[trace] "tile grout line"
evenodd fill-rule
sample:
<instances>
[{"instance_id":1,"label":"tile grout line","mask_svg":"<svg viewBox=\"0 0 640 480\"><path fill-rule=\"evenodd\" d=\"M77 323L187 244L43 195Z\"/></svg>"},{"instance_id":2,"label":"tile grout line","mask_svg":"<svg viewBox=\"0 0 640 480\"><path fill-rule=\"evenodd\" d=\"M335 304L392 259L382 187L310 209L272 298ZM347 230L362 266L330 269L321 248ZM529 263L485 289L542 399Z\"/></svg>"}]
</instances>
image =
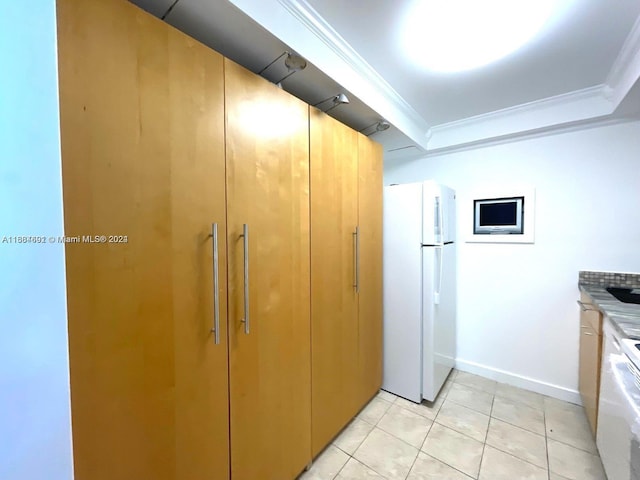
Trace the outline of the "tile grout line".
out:
<instances>
[{"instance_id":1,"label":"tile grout line","mask_svg":"<svg viewBox=\"0 0 640 480\"><path fill-rule=\"evenodd\" d=\"M448 392L446 392L443 398L443 402L441 403L437 413L433 420L428 419L431 423L421 444L418 448L418 452L405 478L405 480L409 477L417 460L421 453L423 453L422 447L423 447L429 434L435 423L435 418L439 412L440 409ZM428 417L423 417L426 418Z\"/></svg>"},{"instance_id":2,"label":"tile grout line","mask_svg":"<svg viewBox=\"0 0 640 480\"><path fill-rule=\"evenodd\" d=\"M441 398L437 398L433 405L439 405L428 413L435 413L434 419L398 404L399 396L394 395L393 401L381 398L388 405L384 411L361 442L355 447L354 454L366 440L376 428L388 435L417 450L417 453L404 479L409 477L421 453L467 476L467 474L431 455L424 451L423 448L435 423L466 437L477 441L476 438L436 421L442 412L442 408L447 400L451 400L452 403L480 415L487 416L484 412L479 411L466 405L461 404L448 397L455 382L455 379L445 393L444 391ZM482 449L482 454L478 472L478 477L481 471L486 451L489 430L492 418L530 434L540 437L544 435L546 454L547 478L550 480L551 471L549 457L549 439L547 421L548 414L544 400L546 396L542 396L543 404L542 409L519 400L493 393L490 412L488 416L489 420L485 434ZM425 418L431 422L422 441L421 446L417 447L378 426L382 419L386 416L393 405L396 405L403 410ZM506 400L517 405L541 412L544 434L539 433L493 416L496 399ZM500 448L491 447L507 455L540 469L539 465ZM383 478L388 478L359 460L353 454L349 454L336 446L340 450L344 452L348 458L352 458L360 464L368 468ZM599 456L589 451L560 440L554 440L573 449L579 450L594 457ZM459 384L470 389L489 394L491 393L463 384ZM349 460L348 459L333 479L337 478ZM372 425L367 420L359 419L367 424Z\"/></svg>"},{"instance_id":3,"label":"tile grout line","mask_svg":"<svg viewBox=\"0 0 640 480\"><path fill-rule=\"evenodd\" d=\"M477 442L481 443L480 441L468 435L443 424L438 422L434 419L430 428L430 431L433 425L437 423L440 426ZM434 458L445 465L471 478L471 476L455 467L455 466L451 465L445 461L432 455L425 451L421 447L420 451L432 458ZM423 446L426 441L426 436L424 441ZM483 452L484 450L484 443L483 445Z\"/></svg>"},{"instance_id":4,"label":"tile grout line","mask_svg":"<svg viewBox=\"0 0 640 480\"><path fill-rule=\"evenodd\" d=\"M444 394L437 411L433 419L424 416L405 408L400 405L398 407L409 412L427 419L431 422L425 436L420 445L417 449L417 453L405 477L405 480L408 478L412 471L419 456L423 452L422 448L435 422L435 418L437 417L446 397L450 391L448 389ZM403 440L389 432L381 428L379 429L383 431L402 441ZM432 404L435 405L438 401L438 395ZM400 397L396 396L396 398L393 403Z\"/></svg>"},{"instance_id":5,"label":"tile grout line","mask_svg":"<svg viewBox=\"0 0 640 480\"><path fill-rule=\"evenodd\" d=\"M530 430L506 421L492 415L489 415L489 422L484 442L481 442L467 433L462 432L450 426L445 425L435 420L432 422L451 430L470 439L483 443L483 452L482 457L484 457L485 446L489 446L498 451L534 467L543 469L549 471L548 452L547 455L547 468L534 463L531 461L520 457L511 452L506 451L501 448L491 445L487 443L489 427L491 419L494 419L530 434L540 437L545 437L545 448L546 446L546 426L545 429L545 435ZM457 470L456 468L439 459L437 460ZM491 413L493 413L493 401L492 404L492 408ZM544 420L544 411L542 415ZM572 445L564 444L570 446Z\"/></svg>"},{"instance_id":6,"label":"tile grout line","mask_svg":"<svg viewBox=\"0 0 640 480\"><path fill-rule=\"evenodd\" d=\"M493 416L493 408L495 400L498 397L509 401L521 406L524 406L541 412L543 416L543 424L545 432L545 447L546 445L546 425L544 422L545 414L544 409L539 409L531 405L524 402L497 394L497 387L493 394L486 391L475 387L460 383L458 384L476 391L492 395L492 403L490 412L488 416L489 418L489 424L485 436L485 440L483 443L483 451L478 472L478 476L479 476L484 456L485 449L487 445L488 434L490 422L492 418L505 423L513 427L534 435L542 437L543 435L541 434L503 420ZM534 463L519 457L511 453L492 446L495 449L520 461L524 462L537 468L544 468ZM478 441L467 434L442 424L438 422L438 424L446 428L448 428L466 437ZM454 404L467 408L467 409L486 416L485 412L480 412L470 407L458 403L450 399ZM439 461L457 470L452 466L441 460ZM547 475L549 475L548 460L547 461ZM500 385L500 383L496 382L496 386ZM436 423L435 418L433 423ZM528 390L522 389L522 390L526 391ZM463 471L462 473L466 475Z\"/></svg>"},{"instance_id":7,"label":"tile grout line","mask_svg":"<svg viewBox=\"0 0 640 480\"><path fill-rule=\"evenodd\" d=\"M595 450L595 454L593 450L588 450L582 447L568 442L563 439L555 438L548 435L546 426L547 412L545 407L544 415L545 421L545 436L547 439L547 450L548 448L548 441L552 441L554 442L563 444L563 445L598 458L600 460L600 456L595 443L595 438L592 438L592 435L590 431L586 432L592 440ZM583 406L578 408L583 409ZM569 401L565 403L570 403ZM552 408L549 409L552 410Z\"/></svg>"},{"instance_id":8,"label":"tile grout line","mask_svg":"<svg viewBox=\"0 0 640 480\"><path fill-rule=\"evenodd\" d=\"M546 416L544 411L542 411L543 417L543 426L545 431L544 435L537 433L518 425L513 424L502 419L491 415L491 419L494 419L521 430L530 434L545 438L545 446L547 462L547 475L549 478L550 470L548 456L547 438L546 431L546 424L545 420ZM520 457L511 452L506 451L498 447L492 445L488 445L492 448L528 464L538 468L543 468L529 460ZM493 405L492 407L492 414L493 412ZM488 430L487 432L487 439L488 437Z\"/></svg>"},{"instance_id":9,"label":"tile grout line","mask_svg":"<svg viewBox=\"0 0 640 480\"><path fill-rule=\"evenodd\" d=\"M403 478L406 480L409 476L421 452L421 448L422 447L418 448L418 451L405 477ZM426 441L426 437L425 435L425 439ZM424 441L423 439L423 443L424 445ZM430 430L431 426L429 429ZM428 431L427 434L428 436Z\"/></svg>"},{"instance_id":10,"label":"tile grout line","mask_svg":"<svg viewBox=\"0 0 640 480\"><path fill-rule=\"evenodd\" d=\"M600 457L598 453L593 453L592 451L586 450L582 448L558 439L549 436L549 440L559 443L572 448L579 451L590 455L596 457Z\"/></svg>"},{"instance_id":11,"label":"tile grout line","mask_svg":"<svg viewBox=\"0 0 640 480\"><path fill-rule=\"evenodd\" d=\"M538 437L544 437L545 443L545 450L547 477L550 479L551 474L549 446L549 441L553 440L570 448L580 451L593 457L599 458L599 455L591 450L568 442L563 439L554 439L548 435L548 416L546 396L535 392L531 392L534 396L542 399L542 405L536 402L524 401L520 398L513 398L509 396L498 394L498 388L493 392L492 407L489 415L490 419L495 419L519 430ZM519 406L540 412L542 419L542 424L544 433L517 425L494 416L494 407L496 399L504 400ZM443 398L443 401L440 406L440 410L444 404L446 399L451 400L451 402L479 414L486 415L483 411L477 410L469 406L457 402L452 398L447 397L454 385L459 385L475 391L489 394L490 393L474 385L469 385L452 380L452 384ZM496 447L491 447L520 461L522 461L537 468L545 468L529 460L525 459ZM423 442L423 447L430 432L433 427L433 423L437 423L471 439L475 439L467 434L435 421L441 412L439 410L433 420L427 436ZM486 448L488 436L488 428L483 446L483 459ZM518 387L505 384L504 385L527 392L531 391ZM570 402L559 400L563 403L574 405ZM429 456L429 454L423 451L421 446L420 451ZM496 381L496 386L503 385ZM448 466L452 467L445 462L438 460Z\"/></svg>"},{"instance_id":12,"label":"tile grout line","mask_svg":"<svg viewBox=\"0 0 640 480\"><path fill-rule=\"evenodd\" d=\"M479 479L482 466L482 463L484 459L487 443L488 434L491 423L492 414L493 412L493 408L496 397L494 393L492 400L492 403L490 412L489 417L489 422L487 426L487 431L485 434L485 439L483 443L483 447L482 452L480 463L478 469L478 473L476 478L478 478Z\"/></svg>"},{"instance_id":13,"label":"tile grout line","mask_svg":"<svg viewBox=\"0 0 640 480\"><path fill-rule=\"evenodd\" d=\"M493 416L490 417L493 418L509 425L529 433L534 434L541 437L546 435L546 431L545 434L544 434L532 431L532 430L523 427L519 425L514 424L501 418Z\"/></svg>"},{"instance_id":14,"label":"tile grout line","mask_svg":"<svg viewBox=\"0 0 640 480\"><path fill-rule=\"evenodd\" d=\"M457 405L468 409L474 412L487 416L489 416L489 414L472 407L468 405L463 404L455 400L447 398L447 400ZM493 403L493 397L491 402Z\"/></svg>"},{"instance_id":15,"label":"tile grout line","mask_svg":"<svg viewBox=\"0 0 640 480\"><path fill-rule=\"evenodd\" d=\"M342 450L338 447L336 446L339 450L344 452L344 453L348 455L348 459L347 460L338 471L332 478L331 480L335 480L337 479L344 468L349 462L350 459L353 458L353 457Z\"/></svg>"},{"instance_id":16,"label":"tile grout line","mask_svg":"<svg viewBox=\"0 0 640 480\"><path fill-rule=\"evenodd\" d=\"M474 478L463 471L432 455L426 452L422 451L421 451L423 454L439 462L460 473L466 477L473 479L474 480L478 480Z\"/></svg>"},{"instance_id":17,"label":"tile grout line","mask_svg":"<svg viewBox=\"0 0 640 480\"><path fill-rule=\"evenodd\" d=\"M546 425L547 418L546 411L543 411L543 419L545 430L545 447L546 451L547 469L547 474L548 480L550 480L551 476L551 470L549 458L548 433L547 435L547 423Z\"/></svg>"},{"instance_id":18,"label":"tile grout line","mask_svg":"<svg viewBox=\"0 0 640 480\"><path fill-rule=\"evenodd\" d=\"M394 435L379 427L378 426L379 423L386 414L393 404L395 404L397 399L401 397L396 396L393 402L384 401L390 404L382 415L373 426L372 430L368 433L359 445L354 451L354 454L366 440L371 434L377 428L382 432L393 437L393 438L398 440L413 448L417 448L400 438ZM381 476L383 478L388 480L388 477L382 474L375 469L368 465L362 462L352 455L350 455L351 458L363 465L370 470ZM415 458L414 461L411 468L412 468L415 462ZM420 453L420 449L418 449L418 454ZM411 470L407 473L407 477ZM401 406L398 407L402 408Z\"/></svg>"},{"instance_id":19,"label":"tile grout line","mask_svg":"<svg viewBox=\"0 0 640 480\"><path fill-rule=\"evenodd\" d=\"M389 405L376 424L372 424L357 415L354 417L341 433L345 430L356 420L358 420L372 426L372 428L364 437L353 450L354 454L360 447L376 427L378 422L382 419L392 405L394 404L398 397L394 396L395 397L391 402L387 401L376 395L374 398L379 398L389 404ZM336 479L349 461L349 459L353 459L362 465L374 471L375 471L368 466L361 462L351 454L345 451L337 445L335 445L335 438L330 445L332 445L339 450L344 453L349 457L345 463L340 469L334 476L332 480ZM376 473L380 475L377 471Z\"/></svg>"},{"instance_id":20,"label":"tile grout line","mask_svg":"<svg viewBox=\"0 0 640 480\"><path fill-rule=\"evenodd\" d=\"M483 412L480 412L470 407L458 403L453 400L446 398L457 405L482 415L489 417L489 425L492 418L495 419L506 424L530 434L545 438L545 448L546 446L546 426L544 422L545 414L544 410L542 410L514 399L498 395L494 393L492 396L492 403L489 416ZM545 431L544 435L540 433L536 432L493 416L493 411L494 403L496 398L504 399L521 406L527 407L542 413L543 417L543 428ZM497 447L491 446L493 448L520 461L524 462L537 468L542 468L549 471L548 458L547 461L547 469L530 461L515 455L511 452L509 452ZM467 433L461 432L455 428L437 422L440 425L458 433L468 438L478 441L478 440ZM484 457L484 452L487 442L489 426L488 426L483 445L483 452L482 456ZM475 389L476 391L480 391L491 395L490 393L483 390ZM447 465L453 467L444 462Z\"/></svg>"},{"instance_id":21,"label":"tile grout line","mask_svg":"<svg viewBox=\"0 0 640 480\"><path fill-rule=\"evenodd\" d=\"M448 397L451 387L450 387L443 397L437 412L433 419L428 419L431 420L431 424L419 450L415 460L406 478L410 475L418 456L422 453L427 456L439 462L469 478L473 478L464 472L442 460L430 454L423 450L424 445L433 427L433 425L437 423L436 420L444 403ZM463 433L446 426L440 423L437 424L443 427L451 429L453 431L469 438L478 441ZM433 402L434 404L439 400L437 399ZM454 381L452 379L452 384Z\"/></svg>"}]
</instances>

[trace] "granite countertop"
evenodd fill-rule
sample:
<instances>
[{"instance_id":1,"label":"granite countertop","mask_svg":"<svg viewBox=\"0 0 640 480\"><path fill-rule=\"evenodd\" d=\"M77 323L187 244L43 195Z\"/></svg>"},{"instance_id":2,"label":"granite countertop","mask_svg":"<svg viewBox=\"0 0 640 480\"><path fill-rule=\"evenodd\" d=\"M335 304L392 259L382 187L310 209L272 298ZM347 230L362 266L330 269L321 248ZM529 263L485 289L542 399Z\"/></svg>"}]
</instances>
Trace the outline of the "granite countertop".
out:
<instances>
[{"instance_id":1,"label":"granite countertop","mask_svg":"<svg viewBox=\"0 0 640 480\"><path fill-rule=\"evenodd\" d=\"M605 286L579 283L579 289L589 295L593 301L593 303L603 314L609 318L614 326L625 336L632 339L640 339L640 305L621 302L607 292Z\"/></svg>"}]
</instances>

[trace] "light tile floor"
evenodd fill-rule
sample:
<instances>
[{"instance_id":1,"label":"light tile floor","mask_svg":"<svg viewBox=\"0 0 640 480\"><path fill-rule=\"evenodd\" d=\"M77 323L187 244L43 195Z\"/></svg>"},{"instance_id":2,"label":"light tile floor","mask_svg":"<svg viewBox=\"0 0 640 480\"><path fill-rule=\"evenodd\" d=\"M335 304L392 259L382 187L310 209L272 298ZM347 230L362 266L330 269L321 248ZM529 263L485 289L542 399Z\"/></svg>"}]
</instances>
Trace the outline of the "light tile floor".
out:
<instances>
[{"instance_id":1,"label":"light tile floor","mask_svg":"<svg viewBox=\"0 0 640 480\"><path fill-rule=\"evenodd\" d=\"M300 480L510 480L606 480L598 454L582 407L467 373L454 370L435 402L418 405L384 391L376 396L313 463L311 469L300 476Z\"/></svg>"}]
</instances>

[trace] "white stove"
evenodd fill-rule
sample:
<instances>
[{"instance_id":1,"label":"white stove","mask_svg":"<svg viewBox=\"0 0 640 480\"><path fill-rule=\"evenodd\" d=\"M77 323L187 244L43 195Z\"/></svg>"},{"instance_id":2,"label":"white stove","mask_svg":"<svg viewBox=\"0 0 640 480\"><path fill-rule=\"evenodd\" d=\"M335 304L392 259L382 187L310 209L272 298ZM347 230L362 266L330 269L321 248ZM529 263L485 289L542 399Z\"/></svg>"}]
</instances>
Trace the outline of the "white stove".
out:
<instances>
[{"instance_id":1,"label":"white stove","mask_svg":"<svg viewBox=\"0 0 640 480\"><path fill-rule=\"evenodd\" d=\"M597 445L608 480L640 480L640 341L624 338L610 322L606 316L603 329L604 337L598 417Z\"/></svg>"},{"instance_id":2,"label":"white stove","mask_svg":"<svg viewBox=\"0 0 640 480\"><path fill-rule=\"evenodd\" d=\"M627 367L634 377L634 382L640 391L640 340L621 339L621 348L626 358Z\"/></svg>"}]
</instances>

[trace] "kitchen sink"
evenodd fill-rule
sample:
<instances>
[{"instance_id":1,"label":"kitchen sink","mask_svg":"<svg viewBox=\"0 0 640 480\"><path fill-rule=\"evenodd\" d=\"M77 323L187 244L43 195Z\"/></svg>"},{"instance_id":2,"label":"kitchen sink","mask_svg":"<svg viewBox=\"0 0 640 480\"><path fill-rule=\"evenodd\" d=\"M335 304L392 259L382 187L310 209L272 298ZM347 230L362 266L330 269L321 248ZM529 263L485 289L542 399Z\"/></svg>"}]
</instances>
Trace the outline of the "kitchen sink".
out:
<instances>
[{"instance_id":1,"label":"kitchen sink","mask_svg":"<svg viewBox=\"0 0 640 480\"><path fill-rule=\"evenodd\" d=\"M640 289L623 288L613 287L609 287L605 289L617 299L623 303L640 304Z\"/></svg>"}]
</instances>

